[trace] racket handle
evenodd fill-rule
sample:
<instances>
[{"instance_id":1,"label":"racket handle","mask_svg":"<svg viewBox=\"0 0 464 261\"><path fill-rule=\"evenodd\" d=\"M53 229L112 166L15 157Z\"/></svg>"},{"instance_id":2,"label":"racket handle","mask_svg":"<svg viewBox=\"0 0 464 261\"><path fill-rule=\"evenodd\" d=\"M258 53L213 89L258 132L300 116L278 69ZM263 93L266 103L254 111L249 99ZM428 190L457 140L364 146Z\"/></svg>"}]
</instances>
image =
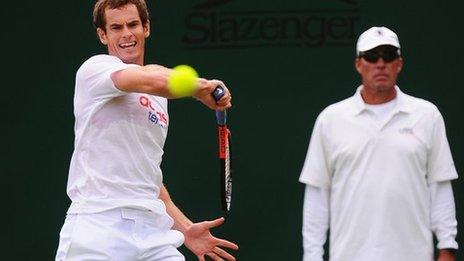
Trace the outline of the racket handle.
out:
<instances>
[{"instance_id":1,"label":"racket handle","mask_svg":"<svg viewBox=\"0 0 464 261\"><path fill-rule=\"evenodd\" d=\"M216 116L217 124L220 125L226 125L226 119L227 115L225 109L224 111L216 110ZM216 102L222 98L225 95L224 88L220 85L216 87L212 94Z\"/></svg>"},{"instance_id":2,"label":"racket handle","mask_svg":"<svg viewBox=\"0 0 464 261\"><path fill-rule=\"evenodd\" d=\"M218 85L215 89L212 94L216 102L220 100L225 94L224 89L221 85Z\"/></svg>"}]
</instances>

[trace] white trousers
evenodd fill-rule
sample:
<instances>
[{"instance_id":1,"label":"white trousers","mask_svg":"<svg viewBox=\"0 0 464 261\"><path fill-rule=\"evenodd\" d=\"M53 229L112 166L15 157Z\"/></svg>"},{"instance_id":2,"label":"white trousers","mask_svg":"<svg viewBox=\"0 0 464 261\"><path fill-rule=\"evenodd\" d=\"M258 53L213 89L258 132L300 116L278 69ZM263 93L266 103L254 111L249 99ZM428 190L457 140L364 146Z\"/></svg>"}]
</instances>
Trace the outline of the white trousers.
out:
<instances>
[{"instance_id":1,"label":"white trousers","mask_svg":"<svg viewBox=\"0 0 464 261\"><path fill-rule=\"evenodd\" d=\"M98 213L86 214L68 214L64 224L60 233L60 239L55 261L92 261L100 260L123 261L141 260L152 261L185 261L184 256L176 249L184 243L184 237L182 233L171 229L172 225L172 219L165 215L156 214L150 211L123 208L119 208Z\"/></svg>"}]
</instances>

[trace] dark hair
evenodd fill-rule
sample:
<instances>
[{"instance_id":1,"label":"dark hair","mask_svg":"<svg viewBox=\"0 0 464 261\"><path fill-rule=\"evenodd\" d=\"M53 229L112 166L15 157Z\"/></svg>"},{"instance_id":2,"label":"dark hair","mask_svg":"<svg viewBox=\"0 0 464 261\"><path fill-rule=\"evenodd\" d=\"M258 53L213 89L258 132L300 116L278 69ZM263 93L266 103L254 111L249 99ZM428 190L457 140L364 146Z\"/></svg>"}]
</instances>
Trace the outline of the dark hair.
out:
<instances>
[{"instance_id":1,"label":"dark hair","mask_svg":"<svg viewBox=\"0 0 464 261\"><path fill-rule=\"evenodd\" d=\"M104 30L106 25L105 16L105 10L108 8L112 9L116 9L129 4L134 4L136 7L143 25L145 26L149 20L149 16L147 6L145 0L97 0L94 7L93 14L93 23L96 28L100 28Z\"/></svg>"}]
</instances>

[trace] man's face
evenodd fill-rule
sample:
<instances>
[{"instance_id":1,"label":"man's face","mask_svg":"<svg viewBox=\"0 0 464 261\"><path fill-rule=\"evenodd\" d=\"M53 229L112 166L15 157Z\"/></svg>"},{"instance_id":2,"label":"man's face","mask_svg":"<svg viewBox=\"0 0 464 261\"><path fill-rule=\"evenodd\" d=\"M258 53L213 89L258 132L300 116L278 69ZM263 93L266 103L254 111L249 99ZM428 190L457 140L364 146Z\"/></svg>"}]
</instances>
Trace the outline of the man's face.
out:
<instances>
[{"instance_id":1,"label":"man's face","mask_svg":"<svg viewBox=\"0 0 464 261\"><path fill-rule=\"evenodd\" d=\"M392 90L396 83L398 75L402 69L403 61L404 60L395 53L397 49L390 46L380 46L371 50L367 51L355 60L355 64L356 70L360 73L362 80L364 86L374 92L383 92Z\"/></svg>"},{"instance_id":2,"label":"man's face","mask_svg":"<svg viewBox=\"0 0 464 261\"><path fill-rule=\"evenodd\" d=\"M145 40L149 35L149 23L143 26L136 6L132 4L128 4L117 9L111 9L107 8L105 11L105 22L106 20L105 30L98 28L97 32L101 42L107 46L109 54L118 57L125 63L133 63L143 65Z\"/></svg>"}]
</instances>

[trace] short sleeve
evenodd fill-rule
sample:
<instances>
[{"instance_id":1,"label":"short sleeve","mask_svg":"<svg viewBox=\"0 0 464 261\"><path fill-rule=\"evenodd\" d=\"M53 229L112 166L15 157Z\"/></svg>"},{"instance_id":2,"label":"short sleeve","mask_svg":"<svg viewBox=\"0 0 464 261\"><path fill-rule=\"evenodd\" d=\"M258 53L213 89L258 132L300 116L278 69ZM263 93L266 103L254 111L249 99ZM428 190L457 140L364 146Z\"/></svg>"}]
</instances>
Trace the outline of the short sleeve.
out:
<instances>
[{"instance_id":1,"label":"short sleeve","mask_svg":"<svg viewBox=\"0 0 464 261\"><path fill-rule=\"evenodd\" d=\"M446 135L446 131L444 121L442 116L438 110L434 118L434 123L432 131L431 142L431 146L428 155L427 173L427 177L428 183L438 182L450 180L457 179L458 175L453 161L449 145Z\"/></svg>"},{"instance_id":2,"label":"short sleeve","mask_svg":"<svg viewBox=\"0 0 464 261\"><path fill-rule=\"evenodd\" d=\"M322 113L317 119L313 129L307 153L302 171L300 175L299 181L303 183L317 187L325 188L329 187L331 183L330 164L328 163L327 148L326 143L324 137L324 121Z\"/></svg>"},{"instance_id":3,"label":"short sleeve","mask_svg":"<svg viewBox=\"0 0 464 261\"><path fill-rule=\"evenodd\" d=\"M132 64L126 64L116 57L108 55L98 55L92 57L85 62L83 64L79 69L76 76L76 82L79 88L88 93L89 96L95 99L105 99L120 96L126 94L126 92L119 90L114 84L111 78L111 73L131 67L138 67L138 65Z\"/></svg>"}]
</instances>

